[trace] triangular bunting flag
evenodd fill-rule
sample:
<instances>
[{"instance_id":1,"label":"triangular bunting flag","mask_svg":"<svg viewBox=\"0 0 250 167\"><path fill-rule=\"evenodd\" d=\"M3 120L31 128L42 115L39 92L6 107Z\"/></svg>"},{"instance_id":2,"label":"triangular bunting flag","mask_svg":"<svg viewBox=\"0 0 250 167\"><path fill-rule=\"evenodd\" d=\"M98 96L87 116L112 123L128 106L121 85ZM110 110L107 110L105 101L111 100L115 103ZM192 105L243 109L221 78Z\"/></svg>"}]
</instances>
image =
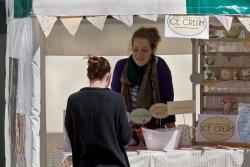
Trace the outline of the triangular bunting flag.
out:
<instances>
[{"instance_id":1,"label":"triangular bunting flag","mask_svg":"<svg viewBox=\"0 0 250 167\"><path fill-rule=\"evenodd\" d=\"M102 31L104 26L104 24L106 20L107 16L106 15L104 16L94 16L86 17L89 22L90 22L96 27Z\"/></svg>"},{"instance_id":2,"label":"triangular bunting flag","mask_svg":"<svg viewBox=\"0 0 250 167\"><path fill-rule=\"evenodd\" d=\"M156 14L144 14L142 15L138 15L141 17L146 19L151 20L156 22L158 17L158 15Z\"/></svg>"},{"instance_id":3,"label":"triangular bunting flag","mask_svg":"<svg viewBox=\"0 0 250 167\"><path fill-rule=\"evenodd\" d=\"M113 15L114 18L124 23L128 26L129 26L129 27L133 25L133 15Z\"/></svg>"},{"instance_id":4,"label":"triangular bunting flag","mask_svg":"<svg viewBox=\"0 0 250 167\"><path fill-rule=\"evenodd\" d=\"M250 17L238 17L238 18L241 22L246 28L250 33Z\"/></svg>"},{"instance_id":5,"label":"triangular bunting flag","mask_svg":"<svg viewBox=\"0 0 250 167\"><path fill-rule=\"evenodd\" d=\"M51 16L37 15L37 18L45 35L47 39L47 37L48 37L50 33L52 28L53 28L53 26L55 23L57 19L57 17L55 16Z\"/></svg>"},{"instance_id":6,"label":"triangular bunting flag","mask_svg":"<svg viewBox=\"0 0 250 167\"><path fill-rule=\"evenodd\" d=\"M226 29L228 32L230 29L232 24L233 18L232 16L217 15L214 16L222 23L222 24Z\"/></svg>"},{"instance_id":7,"label":"triangular bunting flag","mask_svg":"<svg viewBox=\"0 0 250 167\"><path fill-rule=\"evenodd\" d=\"M61 20L63 24L71 35L74 36L76 33L78 29L80 24L83 17L60 17Z\"/></svg>"}]
</instances>

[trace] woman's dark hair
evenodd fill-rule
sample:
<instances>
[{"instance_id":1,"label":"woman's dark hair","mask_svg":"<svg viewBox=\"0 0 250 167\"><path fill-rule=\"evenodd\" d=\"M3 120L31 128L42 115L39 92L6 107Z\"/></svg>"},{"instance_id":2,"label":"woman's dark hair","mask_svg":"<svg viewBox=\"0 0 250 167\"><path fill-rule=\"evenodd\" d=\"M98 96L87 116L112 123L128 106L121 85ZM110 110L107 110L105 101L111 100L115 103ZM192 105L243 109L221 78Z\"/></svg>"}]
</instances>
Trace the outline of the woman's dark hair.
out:
<instances>
[{"instance_id":1,"label":"woman's dark hair","mask_svg":"<svg viewBox=\"0 0 250 167\"><path fill-rule=\"evenodd\" d=\"M111 68L109 63L107 59L103 58L104 57L90 56L88 62L87 75L90 81L91 80L98 79L102 79L108 71L109 73L111 69Z\"/></svg>"},{"instance_id":2,"label":"woman's dark hair","mask_svg":"<svg viewBox=\"0 0 250 167\"><path fill-rule=\"evenodd\" d=\"M132 37L131 42L131 43L133 47L133 43L136 38L142 38L148 40L148 41L150 44L152 50L155 50L157 48L159 41L160 43L161 38L159 34L159 31L154 27L147 28L143 27L140 28L136 31L134 33Z\"/></svg>"}]
</instances>

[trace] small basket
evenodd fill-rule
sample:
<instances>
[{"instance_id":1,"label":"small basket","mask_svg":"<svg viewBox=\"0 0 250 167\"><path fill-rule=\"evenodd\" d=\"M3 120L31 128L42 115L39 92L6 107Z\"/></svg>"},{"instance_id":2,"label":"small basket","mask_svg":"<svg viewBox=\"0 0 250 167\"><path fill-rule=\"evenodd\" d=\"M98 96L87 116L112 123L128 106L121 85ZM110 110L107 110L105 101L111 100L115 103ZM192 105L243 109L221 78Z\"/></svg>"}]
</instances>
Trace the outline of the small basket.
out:
<instances>
[{"instance_id":1,"label":"small basket","mask_svg":"<svg viewBox=\"0 0 250 167\"><path fill-rule=\"evenodd\" d=\"M181 132L182 130L178 128L175 130L161 132L154 130L143 128L142 127L142 131L146 145L146 146L148 150L159 151L173 150L177 149L179 143Z\"/></svg>"}]
</instances>

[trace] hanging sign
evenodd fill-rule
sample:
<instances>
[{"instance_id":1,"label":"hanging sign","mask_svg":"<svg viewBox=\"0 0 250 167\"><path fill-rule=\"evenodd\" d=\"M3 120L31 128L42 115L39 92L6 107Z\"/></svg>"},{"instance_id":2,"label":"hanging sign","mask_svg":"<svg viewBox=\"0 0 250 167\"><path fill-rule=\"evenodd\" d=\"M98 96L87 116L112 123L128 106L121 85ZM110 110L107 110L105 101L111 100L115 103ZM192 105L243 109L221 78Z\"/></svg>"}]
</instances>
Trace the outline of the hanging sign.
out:
<instances>
[{"instance_id":1,"label":"hanging sign","mask_svg":"<svg viewBox=\"0 0 250 167\"><path fill-rule=\"evenodd\" d=\"M180 15L176 16L172 15L165 15L165 36L167 37L186 38L208 39L209 39L209 16L194 16Z\"/></svg>"},{"instance_id":2,"label":"hanging sign","mask_svg":"<svg viewBox=\"0 0 250 167\"><path fill-rule=\"evenodd\" d=\"M136 124L144 124L150 121L152 117L151 112L150 114L149 110L143 108L139 108L134 110L131 112L131 121Z\"/></svg>"},{"instance_id":3,"label":"hanging sign","mask_svg":"<svg viewBox=\"0 0 250 167\"><path fill-rule=\"evenodd\" d=\"M166 118L168 115L167 104L163 103L155 103L157 104L153 104L149 109L150 113L151 111L152 117L160 119Z\"/></svg>"},{"instance_id":4,"label":"hanging sign","mask_svg":"<svg viewBox=\"0 0 250 167\"><path fill-rule=\"evenodd\" d=\"M203 75L200 73L195 72L190 75L190 79L193 84L198 84L202 83L203 79Z\"/></svg>"},{"instance_id":5,"label":"hanging sign","mask_svg":"<svg viewBox=\"0 0 250 167\"><path fill-rule=\"evenodd\" d=\"M181 114L192 113L196 113L196 104L195 100L188 100L186 101L172 101L167 103L168 113L169 115L176 114Z\"/></svg>"}]
</instances>

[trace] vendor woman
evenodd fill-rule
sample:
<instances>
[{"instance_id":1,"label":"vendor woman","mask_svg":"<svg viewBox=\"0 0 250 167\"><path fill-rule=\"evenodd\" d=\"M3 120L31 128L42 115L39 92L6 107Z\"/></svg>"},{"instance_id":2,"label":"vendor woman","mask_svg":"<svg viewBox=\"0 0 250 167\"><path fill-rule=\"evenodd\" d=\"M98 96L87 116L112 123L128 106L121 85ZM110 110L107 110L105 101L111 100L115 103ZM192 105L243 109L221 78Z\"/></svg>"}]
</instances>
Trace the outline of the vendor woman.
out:
<instances>
[{"instance_id":1,"label":"vendor woman","mask_svg":"<svg viewBox=\"0 0 250 167\"><path fill-rule=\"evenodd\" d=\"M116 64L114 71L111 85L111 89L122 94L125 99L126 106L129 113L134 109L138 108L142 108L149 109L150 106L156 103L166 103L169 101L173 101L174 97L173 87L172 80L171 72L168 66L165 61L161 58L155 55L156 50L161 38L157 29L153 27L151 28L146 28L142 27L135 31L131 40L132 50L132 54L128 58L119 60ZM145 123L145 127L152 129L159 128L164 128L165 125L169 128L175 127L175 115L171 115L166 118L160 121L159 119L152 118L151 121L146 124ZM140 127L139 125L134 125L135 128Z\"/></svg>"}]
</instances>

